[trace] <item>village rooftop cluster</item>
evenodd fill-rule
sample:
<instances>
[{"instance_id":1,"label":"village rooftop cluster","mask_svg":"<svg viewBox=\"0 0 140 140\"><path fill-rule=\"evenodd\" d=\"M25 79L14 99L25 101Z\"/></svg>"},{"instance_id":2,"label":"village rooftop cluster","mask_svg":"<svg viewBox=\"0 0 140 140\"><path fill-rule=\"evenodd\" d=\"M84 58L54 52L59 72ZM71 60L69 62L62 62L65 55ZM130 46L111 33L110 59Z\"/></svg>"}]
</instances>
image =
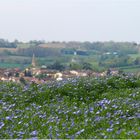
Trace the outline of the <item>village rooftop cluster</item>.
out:
<instances>
[{"instance_id":1,"label":"village rooftop cluster","mask_svg":"<svg viewBox=\"0 0 140 140\"><path fill-rule=\"evenodd\" d=\"M109 69L109 71L105 71L100 73L99 72L95 72L91 70L69 70L61 71L61 72L57 70L51 70L46 68L48 67L43 66L39 68L36 65L35 57L34 54L33 54L31 66L25 69L26 70L21 70L18 68L0 69L0 81L11 81L20 83L21 82L26 81L28 82L33 81L37 83L47 82L48 81L60 81L64 79L68 79L76 77L98 77L105 76L109 74L110 75L117 75L119 74L119 70Z\"/></svg>"}]
</instances>

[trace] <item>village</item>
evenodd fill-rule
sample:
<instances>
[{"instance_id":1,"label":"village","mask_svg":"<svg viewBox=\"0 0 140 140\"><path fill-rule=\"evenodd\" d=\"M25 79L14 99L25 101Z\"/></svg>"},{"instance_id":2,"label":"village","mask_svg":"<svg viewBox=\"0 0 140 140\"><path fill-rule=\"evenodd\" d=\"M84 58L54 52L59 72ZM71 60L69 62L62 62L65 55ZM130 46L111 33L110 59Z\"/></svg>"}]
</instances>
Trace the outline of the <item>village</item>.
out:
<instances>
[{"instance_id":1,"label":"village","mask_svg":"<svg viewBox=\"0 0 140 140\"><path fill-rule=\"evenodd\" d=\"M31 64L32 65L24 70L20 70L19 68L10 68L8 69L0 68L0 81L10 81L20 83L24 81L29 82L33 81L33 82L37 83L41 83L53 81L59 81L72 78L79 77L103 77L109 75L118 75L119 73L119 71L114 69L109 69L108 71L100 72L102 73L91 71L93 70L67 70L63 71L53 70L47 69L47 67L43 65L44 66L38 67L37 68L36 63L34 53L33 55Z\"/></svg>"}]
</instances>

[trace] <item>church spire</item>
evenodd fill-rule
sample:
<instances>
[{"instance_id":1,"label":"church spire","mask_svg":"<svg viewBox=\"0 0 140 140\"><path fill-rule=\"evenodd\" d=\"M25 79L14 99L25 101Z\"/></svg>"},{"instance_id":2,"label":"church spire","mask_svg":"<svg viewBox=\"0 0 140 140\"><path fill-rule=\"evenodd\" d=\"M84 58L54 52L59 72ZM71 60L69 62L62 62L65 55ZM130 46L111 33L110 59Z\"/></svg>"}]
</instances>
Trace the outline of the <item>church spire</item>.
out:
<instances>
[{"instance_id":1,"label":"church spire","mask_svg":"<svg viewBox=\"0 0 140 140\"><path fill-rule=\"evenodd\" d=\"M32 60L32 64L30 64L34 67L36 67L35 58L35 56L33 52Z\"/></svg>"}]
</instances>

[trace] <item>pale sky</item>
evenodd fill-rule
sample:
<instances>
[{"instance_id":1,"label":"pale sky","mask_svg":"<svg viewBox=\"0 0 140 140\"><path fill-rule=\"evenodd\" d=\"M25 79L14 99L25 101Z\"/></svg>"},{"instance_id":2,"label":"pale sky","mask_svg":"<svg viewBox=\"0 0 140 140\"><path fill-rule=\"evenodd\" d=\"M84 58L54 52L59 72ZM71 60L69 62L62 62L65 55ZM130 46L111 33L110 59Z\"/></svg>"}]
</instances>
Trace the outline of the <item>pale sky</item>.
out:
<instances>
[{"instance_id":1,"label":"pale sky","mask_svg":"<svg viewBox=\"0 0 140 140\"><path fill-rule=\"evenodd\" d=\"M111 41L109 40L118 41L133 41L140 42L140 0L0 0L0 38L7 39L11 41L15 39L22 41L36 40L57 41Z\"/></svg>"}]
</instances>

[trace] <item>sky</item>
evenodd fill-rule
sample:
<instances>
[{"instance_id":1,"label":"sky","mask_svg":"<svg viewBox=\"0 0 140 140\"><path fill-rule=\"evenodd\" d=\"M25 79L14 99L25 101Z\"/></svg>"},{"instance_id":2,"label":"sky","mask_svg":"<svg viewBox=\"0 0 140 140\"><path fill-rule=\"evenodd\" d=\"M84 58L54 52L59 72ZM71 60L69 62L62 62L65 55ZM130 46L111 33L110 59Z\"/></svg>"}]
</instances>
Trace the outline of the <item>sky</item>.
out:
<instances>
[{"instance_id":1,"label":"sky","mask_svg":"<svg viewBox=\"0 0 140 140\"><path fill-rule=\"evenodd\" d=\"M8 39L10 41L17 39L20 41L38 40L53 41L92 41L90 42L99 41L129 41L140 42L140 0L0 0L0 38Z\"/></svg>"}]
</instances>

